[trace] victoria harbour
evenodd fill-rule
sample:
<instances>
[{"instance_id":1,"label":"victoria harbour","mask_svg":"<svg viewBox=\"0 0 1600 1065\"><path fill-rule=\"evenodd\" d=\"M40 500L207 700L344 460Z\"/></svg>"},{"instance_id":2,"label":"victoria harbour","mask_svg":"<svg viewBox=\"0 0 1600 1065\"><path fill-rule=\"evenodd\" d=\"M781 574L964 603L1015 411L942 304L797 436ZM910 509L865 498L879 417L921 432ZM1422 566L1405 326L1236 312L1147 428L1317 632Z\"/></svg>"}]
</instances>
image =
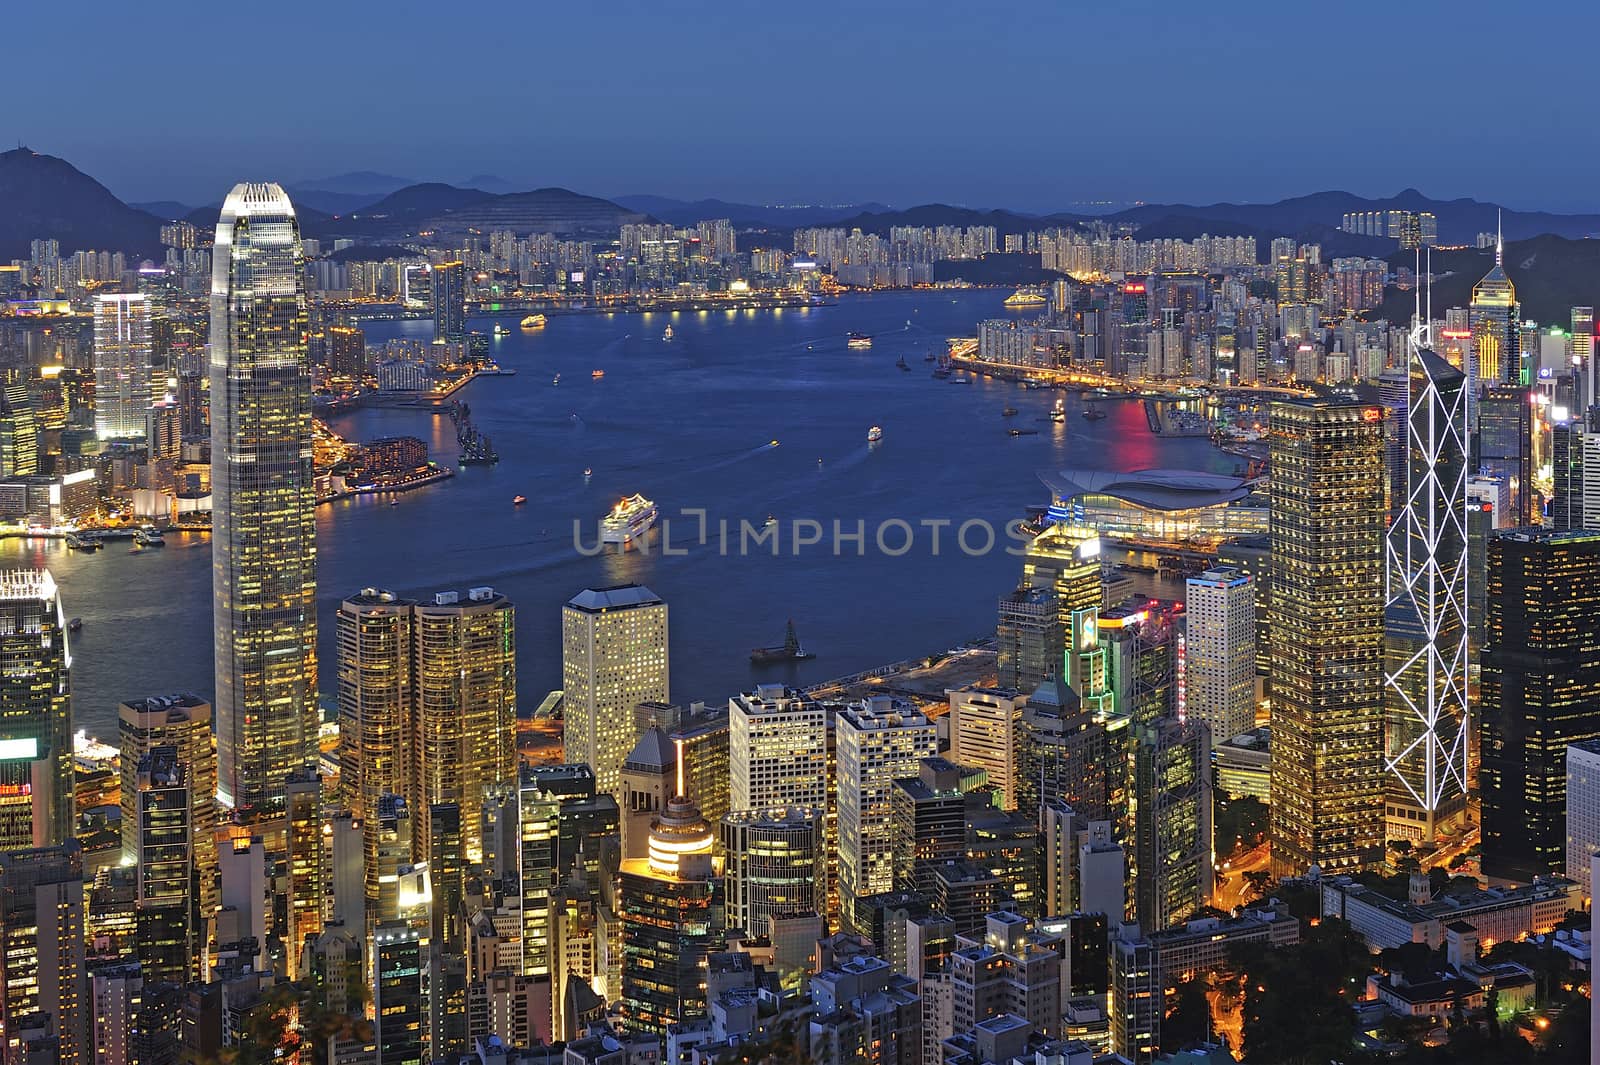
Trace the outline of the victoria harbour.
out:
<instances>
[{"instance_id":1,"label":"victoria harbour","mask_svg":"<svg viewBox=\"0 0 1600 1065\"><path fill-rule=\"evenodd\" d=\"M552 316L547 328L491 336L491 355L515 376L484 376L458 393L502 457L495 466L462 468L454 478L409 493L348 498L317 508L319 658L334 661L333 615L341 599L372 586L414 597L490 585L518 602L519 684L525 713L560 682L559 608L576 588L637 580L673 603L672 693L677 701L724 698L729 677L804 684L943 649L979 635L996 598L1015 585L1018 562L1003 527L1050 497L1038 474L1062 468L1232 470L1237 462L1204 440L1153 436L1137 401L1108 403L1106 420L1048 419L1058 393L975 376L967 386L933 378L926 358L1001 309L1005 290L968 289L848 296L826 307L739 312ZM74 554L53 540L0 540L7 566L50 565L69 613L84 619L73 676L77 725L99 736L114 728L117 701L151 690L211 691L210 537L170 534L165 549ZM456 445L449 419L422 409L373 407L332 418L330 426L352 442L397 435L422 436L436 460L453 465ZM574 537L593 548L597 521L621 497L638 492L658 502L664 521L649 549L581 555ZM816 659L754 669L749 649L780 641L790 618ZM367 323L371 340L428 333L431 321ZM767 541L740 551L741 522L763 533L769 516L778 520L778 557ZM794 522L819 522L822 542L795 548ZM993 526L994 547L975 529L963 551L956 530L973 518ZM847 534L864 522L865 543L834 542L834 522ZM915 530L909 541L897 525L877 544L879 524L899 519ZM845 347L852 330L875 337L869 351ZM694 509L704 509L711 535L702 547ZM323 702L331 703L336 673L322 670ZM725 554L716 531L724 520L730 528ZM947 520L936 553L932 524ZM1038 429L1038 435L1009 436L1008 427ZM885 439L866 443L875 424Z\"/></svg>"}]
</instances>

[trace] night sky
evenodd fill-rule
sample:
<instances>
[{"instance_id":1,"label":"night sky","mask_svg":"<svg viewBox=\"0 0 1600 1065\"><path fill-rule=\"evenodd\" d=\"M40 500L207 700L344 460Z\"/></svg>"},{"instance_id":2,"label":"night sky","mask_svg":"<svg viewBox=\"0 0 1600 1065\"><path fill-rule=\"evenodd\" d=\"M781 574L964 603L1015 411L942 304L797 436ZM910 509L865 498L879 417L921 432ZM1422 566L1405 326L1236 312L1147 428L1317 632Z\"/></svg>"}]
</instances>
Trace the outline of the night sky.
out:
<instances>
[{"instance_id":1,"label":"night sky","mask_svg":"<svg viewBox=\"0 0 1600 1065\"><path fill-rule=\"evenodd\" d=\"M1043 211L1090 201L1270 200L1334 187L1378 197L1412 185L1435 197L1475 196L1526 208L1597 209L1593 61L1600 10L1589 4L1297 3L839 2L394 2L94 3L9 5L3 35L11 44L0 139L66 158L127 199L208 202L239 178L302 182L358 169L453 183L487 172L523 187L559 185L602 196L640 193L765 203L942 202Z\"/></svg>"}]
</instances>

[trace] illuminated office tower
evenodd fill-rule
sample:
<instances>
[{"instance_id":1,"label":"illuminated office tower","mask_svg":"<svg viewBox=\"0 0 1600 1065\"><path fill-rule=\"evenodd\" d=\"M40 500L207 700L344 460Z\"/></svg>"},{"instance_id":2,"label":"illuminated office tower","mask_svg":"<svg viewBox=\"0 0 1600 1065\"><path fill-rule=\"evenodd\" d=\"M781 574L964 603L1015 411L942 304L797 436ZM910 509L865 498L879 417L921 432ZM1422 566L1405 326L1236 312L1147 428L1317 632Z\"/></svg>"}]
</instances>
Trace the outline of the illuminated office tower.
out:
<instances>
[{"instance_id":1,"label":"illuminated office tower","mask_svg":"<svg viewBox=\"0 0 1600 1065\"><path fill-rule=\"evenodd\" d=\"M1060 678L1040 686L1025 703L1017 734L1018 781L1017 794L1019 811L1037 811L1043 804L1064 801L1085 817L1095 821L1121 816L1126 769L1125 748L1128 718L1121 715L1105 715L1086 708L1077 694Z\"/></svg>"},{"instance_id":2,"label":"illuminated office tower","mask_svg":"<svg viewBox=\"0 0 1600 1065\"><path fill-rule=\"evenodd\" d=\"M203 941L194 882L192 806L190 784L174 747L157 747L143 756L138 764L133 801L138 842L136 857L137 881L137 954L145 979L182 985L199 978Z\"/></svg>"},{"instance_id":3,"label":"illuminated office tower","mask_svg":"<svg viewBox=\"0 0 1600 1065\"><path fill-rule=\"evenodd\" d=\"M1271 833L1272 871L1296 876L1315 863L1327 874L1362 869L1382 860L1384 847L1383 674L1382 670L1384 510L1382 408L1334 401L1274 402L1270 411L1271 529L1274 586L1271 601L1273 735Z\"/></svg>"},{"instance_id":4,"label":"illuminated office tower","mask_svg":"<svg viewBox=\"0 0 1600 1065\"><path fill-rule=\"evenodd\" d=\"M0 389L0 476L11 477L38 474L39 427L33 404L26 385L12 384Z\"/></svg>"},{"instance_id":5,"label":"illuminated office tower","mask_svg":"<svg viewBox=\"0 0 1600 1065\"><path fill-rule=\"evenodd\" d=\"M1255 717L1256 618L1255 583L1248 575L1228 567L1217 567L1187 579L1181 640L1178 706L1187 719L1202 721L1211 731L1214 743L1252 730Z\"/></svg>"},{"instance_id":6,"label":"illuminated office tower","mask_svg":"<svg viewBox=\"0 0 1600 1065\"><path fill-rule=\"evenodd\" d=\"M1064 651L1073 630L1074 613L1100 607L1104 596L1101 577L1101 545L1097 532L1091 528L1058 523L1048 527L1029 543L1024 554L1023 583L1054 592ZM1058 674L1062 668L1059 652L1050 665Z\"/></svg>"},{"instance_id":7,"label":"illuminated office tower","mask_svg":"<svg viewBox=\"0 0 1600 1065\"><path fill-rule=\"evenodd\" d=\"M1476 365L1474 379L1486 385L1501 383L1512 385L1524 384L1520 348L1520 305L1516 297L1515 287L1505 272L1503 264L1503 239L1497 234L1493 267L1473 288L1469 311Z\"/></svg>"},{"instance_id":8,"label":"illuminated office tower","mask_svg":"<svg viewBox=\"0 0 1600 1065\"><path fill-rule=\"evenodd\" d=\"M741 929L752 935L767 934L769 917L805 913L824 914L826 909L826 860L823 815L819 808L793 807L760 811L735 811L723 818L720 828L725 857L726 927Z\"/></svg>"},{"instance_id":9,"label":"illuminated office tower","mask_svg":"<svg viewBox=\"0 0 1600 1065\"><path fill-rule=\"evenodd\" d=\"M464 342L467 338L465 306L466 266L458 260L434 265L430 270L431 292L435 341Z\"/></svg>"},{"instance_id":10,"label":"illuminated office tower","mask_svg":"<svg viewBox=\"0 0 1600 1065\"><path fill-rule=\"evenodd\" d=\"M521 887L522 939L522 974L538 980L547 1001L550 996L554 963L551 947L551 915L553 894L556 884L562 796L545 788L537 775L524 770L520 776L518 801L519 851L518 879Z\"/></svg>"},{"instance_id":11,"label":"illuminated office tower","mask_svg":"<svg viewBox=\"0 0 1600 1065\"><path fill-rule=\"evenodd\" d=\"M304 767L291 775L285 786L286 808L286 852L287 882L285 896L285 956L288 978L294 981L299 975L302 951L308 939L313 939L322 933L325 921L324 907L325 887L321 781L313 767Z\"/></svg>"},{"instance_id":12,"label":"illuminated office tower","mask_svg":"<svg viewBox=\"0 0 1600 1065\"><path fill-rule=\"evenodd\" d=\"M58 1040L54 1056L41 1059L65 1065L91 1065L95 1054L88 1041L90 1018L86 1000L84 878L82 851L75 839L58 846L0 852L0 1038L4 1039L4 1060L30 1063L36 1059L28 1055L26 1041L31 1034Z\"/></svg>"},{"instance_id":13,"label":"illuminated office tower","mask_svg":"<svg viewBox=\"0 0 1600 1065\"><path fill-rule=\"evenodd\" d=\"M670 802L653 827L648 857L623 860L619 874L623 958L620 1005L630 1028L664 1035L669 1025L705 1015L706 1010L705 961L721 929L715 922L721 894L721 861L713 855L714 834L693 802L680 795Z\"/></svg>"},{"instance_id":14,"label":"illuminated office tower","mask_svg":"<svg viewBox=\"0 0 1600 1065\"><path fill-rule=\"evenodd\" d=\"M1595 310L1593 306L1573 306L1570 313L1571 336L1570 351L1572 365L1580 380L1579 394L1572 400L1579 411L1585 411L1600 400L1600 392L1596 389L1600 381L1600 374L1594 365L1595 329Z\"/></svg>"},{"instance_id":15,"label":"illuminated office tower","mask_svg":"<svg viewBox=\"0 0 1600 1065\"><path fill-rule=\"evenodd\" d=\"M219 905L216 791L217 778L216 747L212 730L210 704L190 693L126 701L118 706L123 859L130 864L137 861L139 842L135 802L140 761L158 747L172 747L183 765L189 786L193 832L193 860L199 876L198 896L202 918L209 920Z\"/></svg>"},{"instance_id":16,"label":"illuminated office tower","mask_svg":"<svg viewBox=\"0 0 1600 1065\"><path fill-rule=\"evenodd\" d=\"M1404 496L1393 509L1394 519L1387 530L1385 560L1386 594L1384 651L1385 767L1389 774L1387 803L1388 837L1433 841L1437 831L1465 814L1468 785L1469 562L1467 553L1468 401L1468 377L1430 350L1426 326L1417 325L1409 339L1408 403L1403 427L1407 464Z\"/></svg>"},{"instance_id":17,"label":"illuminated office tower","mask_svg":"<svg viewBox=\"0 0 1600 1065\"><path fill-rule=\"evenodd\" d=\"M822 704L788 692L782 685L760 685L754 691L733 697L729 703L729 743L730 811L762 810L792 806L825 808L828 797L827 713Z\"/></svg>"},{"instance_id":18,"label":"illuminated office tower","mask_svg":"<svg viewBox=\"0 0 1600 1065\"><path fill-rule=\"evenodd\" d=\"M892 799L895 779L917 777L919 760L937 755L937 740L933 724L913 707L887 696L875 696L841 709L836 716L839 890L843 912L853 919L856 899L894 889Z\"/></svg>"},{"instance_id":19,"label":"illuminated office tower","mask_svg":"<svg viewBox=\"0 0 1600 1065\"><path fill-rule=\"evenodd\" d=\"M1211 737L1204 723L1167 716L1133 727L1133 778L1130 791L1132 881L1136 919L1142 928L1161 929L1189 919L1209 898L1213 887L1212 836Z\"/></svg>"},{"instance_id":20,"label":"illuminated office tower","mask_svg":"<svg viewBox=\"0 0 1600 1065\"><path fill-rule=\"evenodd\" d=\"M413 601L398 598L391 592L370 588L341 602L336 618L337 696L340 724L340 784L343 803L360 819L374 811L377 798L385 794L403 795L409 792L412 734L410 719L413 696Z\"/></svg>"},{"instance_id":21,"label":"illuminated office tower","mask_svg":"<svg viewBox=\"0 0 1600 1065\"><path fill-rule=\"evenodd\" d=\"M1510 487L1512 525L1529 525L1533 523L1535 493L1533 484L1535 420L1533 414L1533 395L1528 388L1517 385L1488 385L1477 403L1477 425L1472 440L1476 457L1475 465L1484 473L1498 478Z\"/></svg>"},{"instance_id":22,"label":"illuminated office tower","mask_svg":"<svg viewBox=\"0 0 1600 1065\"><path fill-rule=\"evenodd\" d=\"M111 294L95 296L94 322L95 431L100 440L124 440L142 438L146 432L146 417L152 401L152 309L147 298L140 294Z\"/></svg>"},{"instance_id":23,"label":"illuminated office tower","mask_svg":"<svg viewBox=\"0 0 1600 1065\"><path fill-rule=\"evenodd\" d=\"M1581 417L1551 425L1551 447L1553 488L1546 525L1558 529L1581 528L1600 528L1600 432L1590 431L1588 419Z\"/></svg>"},{"instance_id":24,"label":"illuminated office tower","mask_svg":"<svg viewBox=\"0 0 1600 1065\"><path fill-rule=\"evenodd\" d=\"M431 602L414 607L414 736L411 801L418 812L438 803L455 802L465 809L478 810L490 785L515 778L518 765L515 744L516 684L514 610L509 600L488 587L471 588L463 598L454 592L438 593ZM474 819L463 827L463 846L469 862L481 858L482 844L478 821ZM432 857L426 825L418 820L418 856Z\"/></svg>"},{"instance_id":25,"label":"illuminated office tower","mask_svg":"<svg viewBox=\"0 0 1600 1065\"><path fill-rule=\"evenodd\" d=\"M638 740L634 710L641 702L669 702L668 619L667 604L643 586L632 584L583 591L564 606L562 624L565 758L570 762L585 762L594 770L598 791L614 795L619 791L621 765Z\"/></svg>"},{"instance_id":26,"label":"illuminated office tower","mask_svg":"<svg viewBox=\"0 0 1600 1065\"><path fill-rule=\"evenodd\" d=\"M0 796L32 795L32 825L7 818L5 838L0 838L0 849L58 845L74 837L75 825L72 707L67 627L55 581L48 570L0 572L0 658L6 665L0 672Z\"/></svg>"},{"instance_id":27,"label":"illuminated office tower","mask_svg":"<svg viewBox=\"0 0 1600 1065\"><path fill-rule=\"evenodd\" d=\"M396 873L396 903L393 918L379 924L371 940L375 957L373 988L374 1037L378 1052L377 1060L385 1065L427 1065L431 1060L429 1022L430 1013L431 883L426 862L402 866Z\"/></svg>"},{"instance_id":28,"label":"illuminated office tower","mask_svg":"<svg viewBox=\"0 0 1600 1065\"><path fill-rule=\"evenodd\" d=\"M1600 649L1593 636L1600 631L1600 531L1559 531L1525 528L1491 537L1488 547L1487 614L1479 703L1481 762L1478 779L1482 816L1482 868L1487 877L1524 881L1565 870L1567 745L1600 738Z\"/></svg>"},{"instance_id":29,"label":"illuminated office tower","mask_svg":"<svg viewBox=\"0 0 1600 1065\"><path fill-rule=\"evenodd\" d=\"M1027 697L1012 690L967 687L947 692L949 707L950 760L958 764L986 769L989 783L999 790L1002 807L1008 810L1017 810L1018 773L1016 747L1016 733ZM1035 817L1037 810L1026 810L1028 817Z\"/></svg>"},{"instance_id":30,"label":"illuminated office tower","mask_svg":"<svg viewBox=\"0 0 1600 1065\"><path fill-rule=\"evenodd\" d=\"M210 344L212 449L214 653L220 799L237 810L281 810L283 783L295 768L318 760L318 720L316 669L315 535L310 368L305 347L307 328L303 262L295 212L285 192L276 184L239 184L225 199L214 241Z\"/></svg>"},{"instance_id":31,"label":"illuminated office tower","mask_svg":"<svg viewBox=\"0 0 1600 1065\"><path fill-rule=\"evenodd\" d=\"M401 868L412 864L414 831L412 815L404 797L396 795L383 795L377 799L375 811L364 819L372 825L364 835L366 851L364 866L366 889L366 917L369 927L396 920L401 908L399 898Z\"/></svg>"}]
</instances>

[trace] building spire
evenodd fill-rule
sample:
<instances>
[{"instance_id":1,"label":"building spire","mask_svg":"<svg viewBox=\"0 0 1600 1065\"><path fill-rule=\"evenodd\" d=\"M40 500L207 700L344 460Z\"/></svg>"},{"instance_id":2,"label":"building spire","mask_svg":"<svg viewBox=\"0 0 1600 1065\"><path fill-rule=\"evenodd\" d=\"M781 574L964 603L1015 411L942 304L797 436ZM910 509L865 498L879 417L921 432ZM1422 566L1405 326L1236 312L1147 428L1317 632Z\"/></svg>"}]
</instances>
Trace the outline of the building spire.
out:
<instances>
[{"instance_id":1,"label":"building spire","mask_svg":"<svg viewBox=\"0 0 1600 1065\"><path fill-rule=\"evenodd\" d=\"M1497 208L1497 225L1495 259L1495 266L1503 268L1503 240L1501 218L1501 209Z\"/></svg>"}]
</instances>

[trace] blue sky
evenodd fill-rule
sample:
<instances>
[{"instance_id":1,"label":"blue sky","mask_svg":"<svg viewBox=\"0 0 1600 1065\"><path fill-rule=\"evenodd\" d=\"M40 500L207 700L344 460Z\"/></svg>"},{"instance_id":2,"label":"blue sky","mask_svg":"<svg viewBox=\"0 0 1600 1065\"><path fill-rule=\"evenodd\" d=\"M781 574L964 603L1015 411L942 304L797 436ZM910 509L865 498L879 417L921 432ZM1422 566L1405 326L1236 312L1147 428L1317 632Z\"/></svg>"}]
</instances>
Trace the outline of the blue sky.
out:
<instances>
[{"instance_id":1,"label":"blue sky","mask_svg":"<svg viewBox=\"0 0 1600 1065\"><path fill-rule=\"evenodd\" d=\"M597 195L640 193L764 202L946 202L1039 211L1097 199L1162 201L1267 200L1334 187L1379 196L1413 185L1436 197L1473 196L1528 208L1600 210L1591 50L1600 14L1592 5L1228 3L840 2L419 2L91 3L70 9L34 4L7 12L7 38L31 42L8 76L0 139L66 158L129 199L212 200L239 178L295 182L360 169L440 181L489 172L526 187L558 185Z\"/></svg>"}]
</instances>

